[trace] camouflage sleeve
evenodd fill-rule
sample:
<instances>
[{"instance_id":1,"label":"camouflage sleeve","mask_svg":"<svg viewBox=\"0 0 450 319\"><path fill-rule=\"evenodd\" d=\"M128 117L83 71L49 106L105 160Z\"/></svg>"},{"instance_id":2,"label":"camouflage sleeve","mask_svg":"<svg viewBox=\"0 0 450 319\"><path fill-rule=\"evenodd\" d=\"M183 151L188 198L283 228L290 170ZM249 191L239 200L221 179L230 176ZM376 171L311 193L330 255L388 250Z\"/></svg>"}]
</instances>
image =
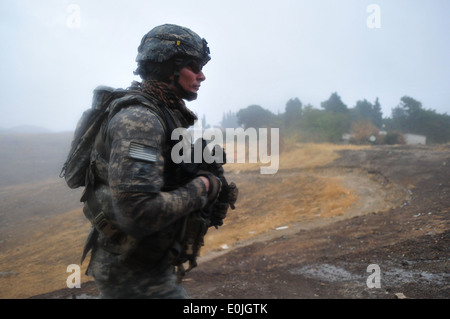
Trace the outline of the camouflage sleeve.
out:
<instances>
[{"instance_id":1,"label":"camouflage sleeve","mask_svg":"<svg viewBox=\"0 0 450 319\"><path fill-rule=\"evenodd\" d=\"M204 183L198 178L177 189L167 192L161 190L164 182L163 173L164 166L163 147L166 136L162 125L158 117L145 107L133 106L124 109L117 113L111 120L108 127L109 140L111 144L111 149L108 176L113 200L114 214L122 230L137 238L144 237L160 230L191 212L205 206L207 193Z\"/></svg>"}]
</instances>

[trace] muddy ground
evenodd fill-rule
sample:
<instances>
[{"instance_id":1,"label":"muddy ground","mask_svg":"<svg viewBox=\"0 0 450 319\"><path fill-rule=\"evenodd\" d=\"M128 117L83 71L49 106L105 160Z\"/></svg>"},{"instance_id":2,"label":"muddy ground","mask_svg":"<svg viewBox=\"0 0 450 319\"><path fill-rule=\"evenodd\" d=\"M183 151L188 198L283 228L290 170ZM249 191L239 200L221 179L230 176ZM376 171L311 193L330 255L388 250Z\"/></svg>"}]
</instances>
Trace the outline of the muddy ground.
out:
<instances>
[{"instance_id":1,"label":"muddy ground","mask_svg":"<svg viewBox=\"0 0 450 319\"><path fill-rule=\"evenodd\" d=\"M199 266L187 275L184 284L191 298L196 299L342 299L401 299L406 298L429 299L446 299L450 297L450 146L420 146L378 146L363 150L350 150L340 151L341 157L332 163L320 168L325 174L328 170L334 174L364 175L370 177L375 185L389 185L382 194L378 189L360 187L356 184L346 185L366 194L360 205L374 201L397 202L386 210L374 211L334 220L304 228L279 230L259 237L216 255L205 256L200 259ZM90 298L98 293L94 284L90 281L80 289L67 289L34 297L39 298ZM295 170L280 173L296 174ZM379 274L379 286L374 278ZM249 178L240 174L240 178Z\"/></svg>"}]
</instances>

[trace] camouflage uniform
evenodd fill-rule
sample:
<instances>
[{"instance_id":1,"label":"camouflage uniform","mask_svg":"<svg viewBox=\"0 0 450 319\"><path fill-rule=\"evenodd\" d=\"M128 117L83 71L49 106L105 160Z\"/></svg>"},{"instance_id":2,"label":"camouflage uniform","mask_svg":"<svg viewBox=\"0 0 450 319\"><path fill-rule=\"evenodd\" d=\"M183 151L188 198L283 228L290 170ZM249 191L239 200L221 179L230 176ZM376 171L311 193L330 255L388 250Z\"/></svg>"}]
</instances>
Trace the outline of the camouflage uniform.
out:
<instances>
[{"instance_id":1,"label":"camouflage uniform","mask_svg":"<svg viewBox=\"0 0 450 319\"><path fill-rule=\"evenodd\" d=\"M108 163L94 150L92 156L95 195L109 222L120 231L111 238L102 233L98 234L97 245L94 247L87 275L93 275L104 297L185 297L185 292L175 282L173 268L170 264L170 251L180 230L182 217L205 206L207 193L203 182L196 178L182 185L182 176L177 176L171 165L170 147L163 121L157 111L158 105L153 104L153 110L150 106L131 105L122 109L108 121L105 131L111 156ZM164 90L164 83L149 82L155 91L160 93L160 99L167 95L171 97L165 101L167 109L180 127L189 127L196 118L168 87ZM120 99L112 103L112 109L121 103ZM87 202L84 209L88 216L90 208ZM141 150L133 153L136 148Z\"/></svg>"}]
</instances>

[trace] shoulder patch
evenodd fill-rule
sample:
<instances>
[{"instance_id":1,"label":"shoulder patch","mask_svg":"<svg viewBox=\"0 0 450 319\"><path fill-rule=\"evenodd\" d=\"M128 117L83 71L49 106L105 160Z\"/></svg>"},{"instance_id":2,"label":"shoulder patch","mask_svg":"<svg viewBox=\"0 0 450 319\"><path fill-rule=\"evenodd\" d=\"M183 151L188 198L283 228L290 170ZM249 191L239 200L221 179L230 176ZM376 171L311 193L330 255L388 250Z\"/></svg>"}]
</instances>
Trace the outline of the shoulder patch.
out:
<instances>
[{"instance_id":1,"label":"shoulder patch","mask_svg":"<svg viewBox=\"0 0 450 319\"><path fill-rule=\"evenodd\" d=\"M128 155L132 158L138 160L149 162L156 162L157 156L157 152L156 148L141 144L135 142L131 142L130 144L129 151Z\"/></svg>"}]
</instances>

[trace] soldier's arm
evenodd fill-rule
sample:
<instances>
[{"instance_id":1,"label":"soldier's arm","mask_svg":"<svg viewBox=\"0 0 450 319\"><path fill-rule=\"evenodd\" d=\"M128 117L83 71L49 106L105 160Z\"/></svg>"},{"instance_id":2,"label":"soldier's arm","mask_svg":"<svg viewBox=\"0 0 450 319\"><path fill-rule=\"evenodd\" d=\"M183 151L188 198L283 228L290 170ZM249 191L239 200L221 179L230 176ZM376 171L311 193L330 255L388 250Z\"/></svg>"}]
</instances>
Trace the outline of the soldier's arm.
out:
<instances>
[{"instance_id":1,"label":"soldier's arm","mask_svg":"<svg viewBox=\"0 0 450 319\"><path fill-rule=\"evenodd\" d=\"M172 191L165 192L161 190L164 182L163 178L164 160L162 152L166 136L159 118L155 114L143 107L129 107L116 114L109 124L108 131L111 147L109 167L109 182L113 198L114 212L122 230L137 238L141 238L151 234L163 228L191 212L202 208L206 203L207 193L205 185L201 178L196 178L183 186Z\"/></svg>"}]
</instances>

